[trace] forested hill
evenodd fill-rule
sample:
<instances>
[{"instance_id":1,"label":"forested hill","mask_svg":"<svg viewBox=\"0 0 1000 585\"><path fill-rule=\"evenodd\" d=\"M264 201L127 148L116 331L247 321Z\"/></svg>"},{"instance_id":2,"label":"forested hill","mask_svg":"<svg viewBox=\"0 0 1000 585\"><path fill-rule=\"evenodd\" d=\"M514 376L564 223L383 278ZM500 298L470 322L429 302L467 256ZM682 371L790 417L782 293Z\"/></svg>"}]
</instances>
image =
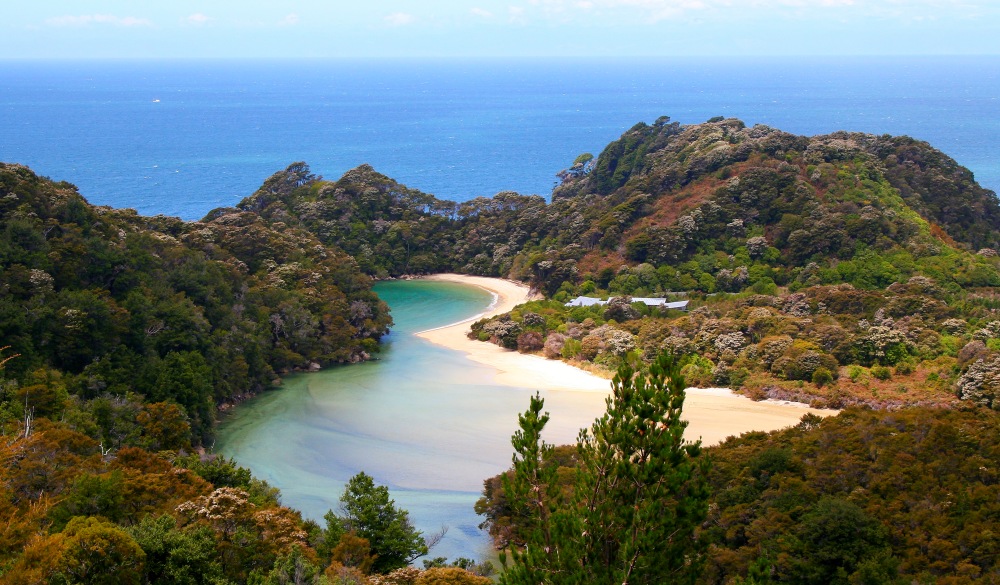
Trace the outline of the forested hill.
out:
<instances>
[{"instance_id":1,"label":"forested hill","mask_svg":"<svg viewBox=\"0 0 1000 585\"><path fill-rule=\"evenodd\" d=\"M325 243L338 246L354 256L361 268L378 277L450 271L496 276L509 274L517 252L539 245L539 228L557 222L559 218L539 215L556 213L541 196L525 196L510 192L501 193L491 198L478 198L462 203L443 200L407 187L365 165L352 170L335 182L325 181L311 174L306 163L296 163L269 178L255 194L239 203L236 209L218 209L209 214L210 218L237 211L253 211L268 221L300 226L312 232Z\"/></svg>"},{"instance_id":2,"label":"forested hill","mask_svg":"<svg viewBox=\"0 0 1000 585\"><path fill-rule=\"evenodd\" d=\"M555 191L554 198L585 194L612 196L621 200L638 193L659 194L669 191L679 191L706 178L727 179L772 161L789 163L798 169L778 166L777 171L794 173L798 186L812 192L795 194L808 206L798 210L807 213L848 202L863 203L859 197L840 197L865 181L886 182L900 194L905 203L925 219L941 227L954 240L977 248L997 246L1000 207L994 194L975 183L972 173L932 146L908 137L842 132L812 137L798 136L760 125L748 128L737 119L716 119L704 124L684 126L663 117L652 125L639 123L607 147L595 161L592 173L567 173L564 184ZM680 202L698 194L693 192L677 198ZM852 211L849 207L838 210L842 213Z\"/></svg>"},{"instance_id":3,"label":"forested hill","mask_svg":"<svg viewBox=\"0 0 1000 585\"><path fill-rule=\"evenodd\" d=\"M353 255L362 269L378 277L444 271L511 277L529 282L557 302L532 305L473 327L478 337L512 348L614 369L624 353L634 349L649 357L665 347L690 356L687 376L694 385L725 385L757 397L786 398L832 406L861 403L880 407L919 403L950 404L959 396L992 405L1000 376L1000 318L996 301L1000 279L1000 206L994 194L976 184L970 172L930 145L908 138L842 132L807 138L726 118L684 127L663 117L652 124L637 124L597 156L582 155L564 172L551 200L507 192L458 204L412 190L364 165L333 181L324 181L300 162L275 175L236 208L212 212L216 221L230 213L256 212L271 225L300 227ZM577 295L658 297L682 294L693 302L689 315L642 315L626 307L568 309L562 304Z\"/></svg>"},{"instance_id":4,"label":"forested hill","mask_svg":"<svg viewBox=\"0 0 1000 585\"><path fill-rule=\"evenodd\" d=\"M134 429L134 415L144 402L176 402L185 408L195 444L210 432L217 406L270 386L279 373L316 364L357 361L376 349L390 322L387 307L372 293L370 280L343 251L326 247L306 231L266 225L253 213L230 214L210 222L190 223L167 217L141 217L133 211L91 206L71 184L53 182L22 166L0 163L0 345L20 355L5 365L3 425L23 418L25 404L38 416L73 416L108 446L120 445Z\"/></svg>"},{"instance_id":5,"label":"forested hill","mask_svg":"<svg viewBox=\"0 0 1000 585\"><path fill-rule=\"evenodd\" d=\"M850 283L862 288L881 288L912 275L924 275L959 287L1000 285L991 257L1000 243L1000 207L994 194L976 184L970 172L930 145L908 138L843 132L807 138L726 118L686 127L662 118L651 125L639 123L592 160L586 155L559 176L564 177L548 205L541 197L503 193L458 204L407 188L364 165L331 182L313 176L302 162L272 176L257 193L239 204L239 210L259 212L266 221L304 227L328 244L336 244L351 253L365 271L378 277L448 270L525 279L550 294L590 281L605 289L625 268L645 264L672 267L654 283L619 284L617 292L644 294L664 290L731 292L767 285Z\"/></svg>"}]
</instances>

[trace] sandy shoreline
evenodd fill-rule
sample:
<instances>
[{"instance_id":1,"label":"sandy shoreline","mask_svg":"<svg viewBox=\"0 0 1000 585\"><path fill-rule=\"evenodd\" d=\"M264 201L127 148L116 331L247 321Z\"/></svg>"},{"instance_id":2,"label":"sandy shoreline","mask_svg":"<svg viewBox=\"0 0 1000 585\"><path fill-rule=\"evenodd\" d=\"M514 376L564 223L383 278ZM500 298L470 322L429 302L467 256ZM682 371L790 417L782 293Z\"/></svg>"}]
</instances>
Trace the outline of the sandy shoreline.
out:
<instances>
[{"instance_id":1,"label":"sandy shoreline","mask_svg":"<svg viewBox=\"0 0 1000 585\"><path fill-rule=\"evenodd\" d=\"M438 345L463 352L470 360L495 368L494 384L541 390L547 392L610 393L611 381L574 367L564 362L504 349L493 344L469 340L466 335L473 320L506 312L532 298L528 287L520 283L501 279L453 274L437 274L423 279L460 283L480 287L494 294L495 300L492 306L483 314L456 324L417 333L418 336ZM700 437L705 444L714 444L730 436L753 430L765 431L774 430L797 424L806 411L825 416L837 411L812 409L804 405L791 403L756 402L725 389L714 388L704 389L690 388L684 406L684 419L690 423L685 435L692 439Z\"/></svg>"}]
</instances>

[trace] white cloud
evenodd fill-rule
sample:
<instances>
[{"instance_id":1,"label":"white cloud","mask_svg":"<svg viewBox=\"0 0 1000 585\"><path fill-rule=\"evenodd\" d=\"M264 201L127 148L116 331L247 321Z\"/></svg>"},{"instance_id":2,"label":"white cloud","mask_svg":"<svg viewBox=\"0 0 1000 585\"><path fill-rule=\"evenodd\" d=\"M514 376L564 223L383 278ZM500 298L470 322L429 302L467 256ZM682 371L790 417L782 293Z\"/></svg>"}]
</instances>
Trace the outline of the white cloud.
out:
<instances>
[{"instance_id":1,"label":"white cloud","mask_svg":"<svg viewBox=\"0 0 1000 585\"><path fill-rule=\"evenodd\" d=\"M300 21L299 16L295 13L290 13L276 23L280 26L292 26L297 25Z\"/></svg>"},{"instance_id":2,"label":"white cloud","mask_svg":"<svg viewBox=\"0 0 1000 585\"><path fill-rule=\"evenodd\" d=\"M91 15L66 15L47 19L44 23L50 26L63 27L81 27L88 26L92 24L126 27L151 26L152 22L148 19L129 16L122 17L106 14L95 14Z\"/></svg>"},{"instance_id":3,"label":"white cloud","mask_svg":"<svg viewBox=\"0 0 1000 585\"><path fill-rule=\"evenodd\" d=\"M741 14L763 18L785 15L821 17L825 15L842 13L859 17L897 17L916 18L919 14L931 18L946 15L971 15L983 10L986 0L527 0L528 9L516 12L512 6L510 13L511 21L522 22L531 17L540 16L563 21L579 16L601 19L605 22L641 22L651 23L686 18Z\"/></svg>"},{"instance_id":4,"label":"white cloud","mask_svg":"<svg viewBox=\"0 0 1000 585\"><path fill-rule=\"evenodd\" d=\"M648 18L654 22L679 16L690 11L706 10L709 6L705 1L699 0L595 0L591 3L598 7L604 7L613 9L622 7L635 8L645 13Z\"/></svg>"},{"instance_id":5,"label":"white cloud","mask_svg":"<svg viewBox=\"0 0 1000 585\"><path fill-rule=\"evenodd\" d=\"M405 26L411 24L417 19L411 14L400 12L396 12L385 16L384 21L391 26Z\"/></svg>"},{"instance_id":6,"label":"white cloud","mask_svg":"<svg viewBox=\"0 0 1000 585\"><path fill-rule=\"evenodd\" d=\"M192 14L184 19L182 20L187 24L197 26L202 26L212 20L212 19L201 12Z\"/></svg>"},{"instance_id":7,"label":"white cloud","mask_svg":"<svg viewBox=\"0 0 1000 585\"><path fill-rule=\"evenodd\" d=\"M482 18L491 19L495 16L493 13L487 10L477 7L475 7L470 10L470 13L474 15Z\"/></svg>"}]
</instances>

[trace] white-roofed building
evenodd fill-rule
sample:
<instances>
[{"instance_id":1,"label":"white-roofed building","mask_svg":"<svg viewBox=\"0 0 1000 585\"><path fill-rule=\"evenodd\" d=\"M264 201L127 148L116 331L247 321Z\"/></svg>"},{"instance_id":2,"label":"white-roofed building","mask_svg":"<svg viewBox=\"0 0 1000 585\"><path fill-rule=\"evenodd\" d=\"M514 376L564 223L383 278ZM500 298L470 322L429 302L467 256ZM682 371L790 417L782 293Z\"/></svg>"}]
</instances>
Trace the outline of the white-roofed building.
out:
<instances>
[{"instance_id":1,"label":"white-roofed building","mask_svg":"<svg viewBox=\"0 0 1000 585\"><path fill-rule=\"evenodd\" d=\"M579 296L574 299L566 303L565 306L580 307L587 307L597 305L603 305L607 304L607 301L591 297Z\"/></svg>"},{"instance_id":2,"label":"white-roofed building","mask_svg":"<svg viewBox=\"0 0 1000 585\"><path fill-rule=\"evenodd\" d=\"M682 310L686 310L689 303L687 300L681 301L667 302L666 298L633 297L632 302L640 302L645 304L650 307L665 309ZM587 307L597 305L606 305L614 296L605 301L594 297L579 296L574 299L566 303L565 306L574 307Z\"/></svg>"}]
</instances>

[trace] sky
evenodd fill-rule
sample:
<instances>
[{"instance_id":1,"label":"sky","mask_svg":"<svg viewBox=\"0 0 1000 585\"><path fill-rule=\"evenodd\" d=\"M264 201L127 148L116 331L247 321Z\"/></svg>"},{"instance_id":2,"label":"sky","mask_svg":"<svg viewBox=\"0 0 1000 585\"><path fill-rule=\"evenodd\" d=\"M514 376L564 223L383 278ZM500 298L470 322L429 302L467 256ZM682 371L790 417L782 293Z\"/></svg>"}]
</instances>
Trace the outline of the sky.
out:
<instances>
[{"instance_id":1,"label":"sky","mask_svg":"<svg viewBox=\"0 0 1000 585\"><path fill-rule=\"evenodd\" d=\"M1 0L4 5L0 28L0 59L135 58L351 58L570 57L808 55L913 55L1000 54L1000 0L361 0L37 0L33 1Z\"/></svg>"}]
</instances>

